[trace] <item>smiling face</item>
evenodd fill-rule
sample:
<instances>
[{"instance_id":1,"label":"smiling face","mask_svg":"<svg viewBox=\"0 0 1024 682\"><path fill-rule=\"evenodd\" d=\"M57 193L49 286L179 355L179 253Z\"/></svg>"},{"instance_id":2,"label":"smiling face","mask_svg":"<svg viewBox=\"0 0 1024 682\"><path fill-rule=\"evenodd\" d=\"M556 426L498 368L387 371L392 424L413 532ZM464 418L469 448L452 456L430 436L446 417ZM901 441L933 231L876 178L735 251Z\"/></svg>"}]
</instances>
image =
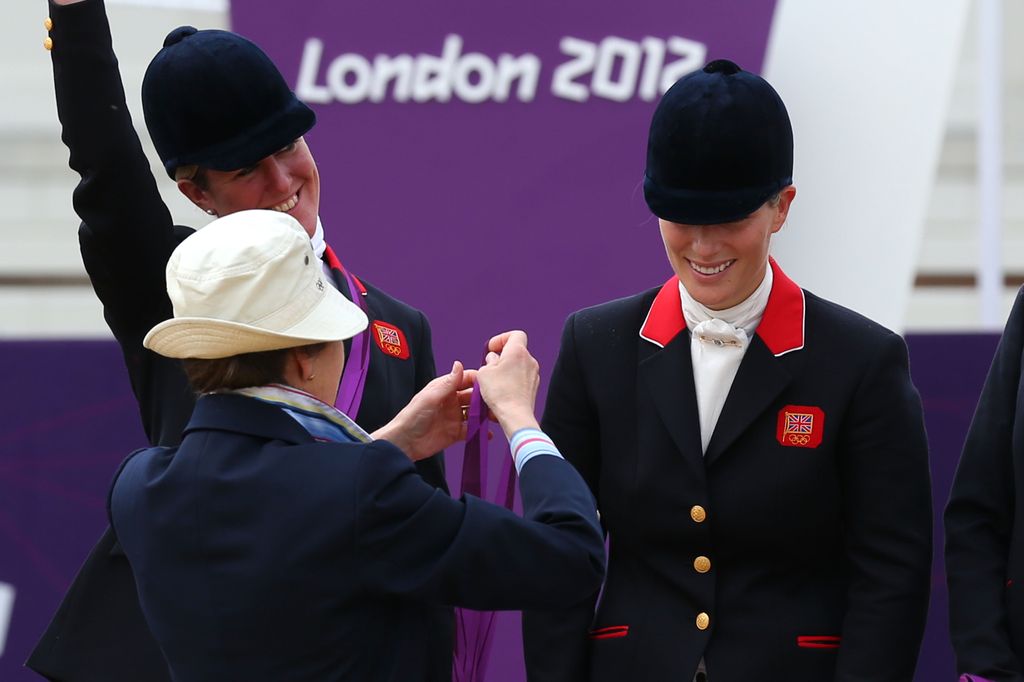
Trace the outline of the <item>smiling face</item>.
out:
<instances>
[{"instance_id":1,"label":"smiling face","mask_svg":"<svg viewBox=\"0 0 1024 682\"><path fill-rule=\"evenodd\" d=\"M735 222L707 225L687 225L658 219L667 255L676 274L689 294L700 303L713 310L721 310L737 305L749 297L760 284L764 276L771 236L782 228L796 191L792 185L782 190L777 203L766 203L747 217Z\"/></svg>"},{"instance_id":2,"label":"smiling face","mask_svg":"<svg viewBox=\"0 0 1024 682\"><path fill-rule=\"evenodd\" d=\"M299 222L311 237L315 232L319 207L319 179L317 167L303 138L299 138L295 142L264 158L251 167L230 171L203 170L204 181L200 184L193 180L183 179L178 181L179 189L196 205L219 216L224 216L241 210L258 209L269 209L288 213Z\"/></svg>"}]
</instances>

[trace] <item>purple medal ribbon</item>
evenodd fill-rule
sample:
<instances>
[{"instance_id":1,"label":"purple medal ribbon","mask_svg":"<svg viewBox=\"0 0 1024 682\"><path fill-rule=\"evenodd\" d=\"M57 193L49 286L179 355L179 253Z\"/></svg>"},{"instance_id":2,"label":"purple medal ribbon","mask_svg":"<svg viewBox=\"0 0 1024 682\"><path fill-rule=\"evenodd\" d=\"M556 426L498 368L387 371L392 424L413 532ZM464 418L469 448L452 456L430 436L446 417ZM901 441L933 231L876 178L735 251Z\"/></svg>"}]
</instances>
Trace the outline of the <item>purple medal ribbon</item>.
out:
<instances>
[{"instance_id":1,"label":"purple medal ribbon","mask_svg":"<svg viewBox=\"0 0 1024 682\"><path fill-rule=\"evenodd\" d=\"M507 447L502 448L499 481L494 494L489 496L487 484L488 460L489 411L478 390L473 390L467 417L467 432L462 471L461 494L470 494L512 510L516 480L513 475L514 463ZM484 682L492 644L495 612L456 608L456 636L453 665L453 682Z\"/></svg>"},{"instance_id":2,"label":"purple medal ribbon","mask_svg":"<svg viewBox=\"0 0 1024 682\"><path fill-rule=\"evenodd\" d=\"M354 421L360 406L368 371L370 350L369 345L370 328L368 324L368 328L351 340L350 356L346 362L335 404L336 408ZM341 272L345 278L352 300L363 312L367 313L366 305L361 294L362 289L334 253L329 246L325 250L328 266Z\"/></svg>"},{"instance_id":3,"label":"purple medal ribbon","mask_svg":"<svg viewBox=\"0 0 1024 682\"><path fill-rule=\"evenodd\" d=\"M959 677L959 682L992 682L991 680L976 675L964 674Z\"/></svg>"}]
</instances>

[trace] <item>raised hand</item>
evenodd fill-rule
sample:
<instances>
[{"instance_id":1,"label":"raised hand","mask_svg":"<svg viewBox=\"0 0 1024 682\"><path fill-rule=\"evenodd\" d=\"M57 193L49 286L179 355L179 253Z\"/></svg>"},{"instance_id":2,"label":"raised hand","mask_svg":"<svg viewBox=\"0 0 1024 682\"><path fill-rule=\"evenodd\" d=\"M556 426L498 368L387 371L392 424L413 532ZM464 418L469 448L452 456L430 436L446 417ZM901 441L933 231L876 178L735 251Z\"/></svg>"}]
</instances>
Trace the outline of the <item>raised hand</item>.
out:
<instances>
[{"instance_id":1,"label":"raised hand","mask_svg":"<svg viewBox=\"0 0 1024 682\"><path fill-rule=\"evenodd\" d=\"M384 439L396 445L414 461L426 458L464 438L466 434L465 409L469 403L477 371L464 369L462 364L456 360L450 373L434 379L415 395L407 406L400 411L391 422L372 434L375 439Z\"/></svg>"},{"instance_id":2,"label":"raised hand","mask_svg":"<svg viewBox=\"0 0 1024 682\"><path fill-rule=\"evenodd\" d=\"M489 352L486 357L484 366L477 372L477 384L482 397L508 437L521 428L540 428L533 411L540 381L539 364L527 350L527 335L522 331L509 331L491 338L488 344Z\"/></svg>"}]
</instances>

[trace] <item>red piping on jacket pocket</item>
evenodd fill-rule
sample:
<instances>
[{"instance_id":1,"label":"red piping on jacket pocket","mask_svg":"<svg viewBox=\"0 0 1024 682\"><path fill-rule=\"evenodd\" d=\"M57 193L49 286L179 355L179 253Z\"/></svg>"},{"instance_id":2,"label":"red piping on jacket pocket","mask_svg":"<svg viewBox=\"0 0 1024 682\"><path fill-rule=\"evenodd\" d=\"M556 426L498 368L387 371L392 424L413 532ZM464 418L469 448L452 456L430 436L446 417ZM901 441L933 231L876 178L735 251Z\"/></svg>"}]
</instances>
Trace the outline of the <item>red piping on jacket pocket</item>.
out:
<instances>
[{"instance_id":1,"label":"red piping on jacket pocket","mask_svg":"<svg viewBox=\"0 0 1024 682\"><path fill-rule=\"evenodd\" d=\"M801 648L835 649L840 647L841 638L838 636L813 636L803 635L797 637L797 646Z\"/></svg>"},{"instance_id":2,"label":"red piping on jacket pocket","mask_svg":"<svg viewBox=\"0 0 1024 682\"><path fill-rule=\"evenodd\" d=\"M611 626L589 630L588 633L588 639L594 640L620 638L628 636L630 626L626 625L620 625L618 626Z\"/></svg>"}]
</instances>

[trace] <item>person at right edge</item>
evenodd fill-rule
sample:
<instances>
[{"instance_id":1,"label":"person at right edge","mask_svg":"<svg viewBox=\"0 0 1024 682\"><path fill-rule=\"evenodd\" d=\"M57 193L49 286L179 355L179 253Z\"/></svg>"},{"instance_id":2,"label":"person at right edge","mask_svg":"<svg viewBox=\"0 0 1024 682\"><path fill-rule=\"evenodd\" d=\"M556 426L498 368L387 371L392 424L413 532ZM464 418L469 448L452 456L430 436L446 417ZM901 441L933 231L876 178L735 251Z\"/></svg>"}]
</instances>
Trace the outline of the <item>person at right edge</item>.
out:
<instances>
[{"instance_id":1,"label":"person at right edge","mask_svg":"<svg viewBox=\"0 0 1024 682\"><path fill-rule=\"evenodd\" d=\"M1022 361L1024 354L1024 288L1017 295L985 383L962 452L944 515L946 571L949 595L949 626L958 671L965 674L963 679L1024 682L1024 506L1021 502L1024 485L1024 411Z\"/></svg>"},{"instance_id":2,"label":"person at right edge","mask_svg":"<svg viewBox=\"0 0 1024 682\"><path fill-rule=\"evenodd\" d=\"M371 323L360 339L369 356L364 367L352 351L345 376L363 376L366 385L357 410L346 408L361 427L374 431L390 421L436 375L429 324L424 314L346 271L324 234L326 224L342 258L346 258L346 236L365 226L345 225L342 215L320 224L320 175L304 136L315 124L314 112L294 96L276 66L258 46L233 32L182 27L171 30L147 70L141 93L146 124L167 174L193 203L211 215L225 216L245 209L270 209L292 216L303 226L324 269L325 282L364 306ZM111 329L122 350L146 435L152 445L178 445L196 400L178 360L162 357L142 347L143 336L153 325L173 315L165 284L165 266L175 246L194 231L174 224L161 196L127 108L103 0L50 0L46 45L52 58L57 111L72 167L82 178L74 192L74 209L82 220L79 235L83 261ZM109 527L90 553L26 665L48 679L64 682L159 682L170 679L165 661L142 616L131 570ZM431 642L430 679L444 682L451 679L454 617L450 606L423 606L423 638ZM416 469L427 483L446 492L442 453L416 462Z\"/></svg>"},{"instance_id":3,"label":"person at right edge","mask_svg":"<svg viewBox=\"0 0 1024 682\"><path fill-rule=\"evenodd\" d=\"M608 572L601 592L570 610L525 612L524 639L529 682L597 682L630 680L718 682L910 682L914 673L929 602L932 517L927 445L920 398L910 379L906 346L901 337L858 314L799 288L769 255L770 238L783 227L796 192L793 182L793 131L783 100L765 80L727 60L717 60L677 81L661 98L650 126L643 194L658 223L673 275L661 287L574 313L566 322L541 425L595 493L609 544Z\"/></svg>"}]
</instances>

